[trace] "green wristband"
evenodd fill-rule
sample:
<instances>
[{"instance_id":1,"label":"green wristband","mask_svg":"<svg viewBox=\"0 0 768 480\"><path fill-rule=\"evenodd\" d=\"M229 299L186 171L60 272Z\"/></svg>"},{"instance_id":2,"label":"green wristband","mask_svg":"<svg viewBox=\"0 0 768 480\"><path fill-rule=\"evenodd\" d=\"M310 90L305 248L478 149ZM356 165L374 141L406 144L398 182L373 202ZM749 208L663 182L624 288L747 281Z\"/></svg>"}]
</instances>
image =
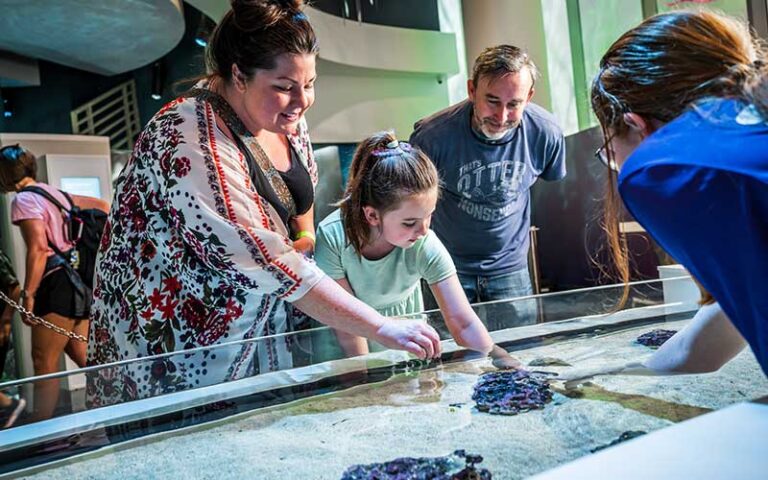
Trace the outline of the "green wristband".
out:
<instances>
[{"instance_id":1,"label":"green wristband","mask_svg":"<svg viewBox=\"0 0 768 480\"><path fill-rule=\"evenodd\" d=\"M313 243L316 243L316 238L315 234L309 231L303 230L297 233L294 240L298 240L302 238L306 237L311 239Z\"/></svg>"}]
</instances>

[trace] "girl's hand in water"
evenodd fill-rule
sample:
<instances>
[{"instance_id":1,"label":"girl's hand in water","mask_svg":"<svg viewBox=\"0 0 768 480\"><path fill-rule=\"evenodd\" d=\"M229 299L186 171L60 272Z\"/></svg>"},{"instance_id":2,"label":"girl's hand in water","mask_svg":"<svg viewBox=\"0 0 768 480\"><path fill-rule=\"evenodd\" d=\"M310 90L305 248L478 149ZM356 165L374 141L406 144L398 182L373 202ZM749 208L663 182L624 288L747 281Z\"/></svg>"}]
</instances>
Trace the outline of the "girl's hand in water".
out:
<instances>
[{"instance_id":1,"label":"girl's hand in water","mask_svg":"<svg viewBox=\"0 0 768 480\"><path fill-rule=\"evenodd\" d=\"M389 348L405 350L415 355L421 359L427 359L440 357L441 351L441 346L439 336L435 330L423 321L398 319L397 320L387 319L387 321L378 329L375 340Z\"/></svg>"},{"instance_id":2,"label":"girl's hand in water","mask_svg":"<svg viewBox=\"0 0 768 480\"><path fill-rule=\"evenodd\" d=\"M521 368L522 364L519 360L512 356L505 350L497 345L494 345L489 355L491 356L493 366L499 369L512 369L516 370Z\"/></svg>"}]
</instances>

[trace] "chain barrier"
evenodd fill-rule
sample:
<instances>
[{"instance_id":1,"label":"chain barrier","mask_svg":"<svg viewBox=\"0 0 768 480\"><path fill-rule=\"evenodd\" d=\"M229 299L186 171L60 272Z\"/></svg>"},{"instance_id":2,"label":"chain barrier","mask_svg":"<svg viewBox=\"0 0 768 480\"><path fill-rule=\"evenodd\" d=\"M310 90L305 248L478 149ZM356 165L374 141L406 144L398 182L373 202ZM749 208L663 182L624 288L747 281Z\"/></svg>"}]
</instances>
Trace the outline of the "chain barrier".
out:
<instances>
[{"instance_id":1,"label":"chain barrier","mask_svg":"<svg viewBox=\"0 0 768 480\"><path fill-rule=\"evenodd\" d=\"M86 343L89 342L87 338L81 335L63 328L35 315L14 301L3 292L0 290L0 299L9 304L13 308L18 311L21 315L34 323L50 329L71 339Z\"/></svg>"}]
</instances>

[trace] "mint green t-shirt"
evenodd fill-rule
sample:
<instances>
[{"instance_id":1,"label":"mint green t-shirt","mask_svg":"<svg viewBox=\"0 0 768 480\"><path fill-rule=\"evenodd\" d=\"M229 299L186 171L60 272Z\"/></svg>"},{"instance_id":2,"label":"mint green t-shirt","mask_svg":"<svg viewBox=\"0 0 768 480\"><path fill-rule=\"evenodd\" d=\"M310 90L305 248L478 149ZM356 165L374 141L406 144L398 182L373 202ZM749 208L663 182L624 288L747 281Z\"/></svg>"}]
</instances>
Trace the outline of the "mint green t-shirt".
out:
<instances>
[{"instance_id":1,"label":"mint green t-shirt","mask_svg":"<svg viewBox=\"0 0 768 480\"><path fill-rule=\"evenodd\" d=\"M457 272L449 254L434 232L430 231L407 249L397 247L386 256L378 260L371 260L358 256L353 247L347 242L340 216L340 211L336 210L325 218L318 227L316 235L315 259L319 267L333 279L347 278L357 298L369 305L385 316L401 316L420 312L424 309L420 281L424 279L431 285L446 279Z\"/></svg>"}]
</instances>

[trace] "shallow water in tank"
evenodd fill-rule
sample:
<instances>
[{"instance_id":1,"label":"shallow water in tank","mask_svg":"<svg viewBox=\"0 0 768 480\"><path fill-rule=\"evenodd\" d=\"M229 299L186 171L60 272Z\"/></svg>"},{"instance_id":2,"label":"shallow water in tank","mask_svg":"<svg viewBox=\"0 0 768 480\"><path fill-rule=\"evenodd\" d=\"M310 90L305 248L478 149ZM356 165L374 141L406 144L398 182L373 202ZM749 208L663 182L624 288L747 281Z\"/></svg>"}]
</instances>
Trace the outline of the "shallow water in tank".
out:
<instances>
[{"instance_id":1,"label":"shallow water in tank","mask_svg":"<svg viewBox=\"0 0 768 480\"><path fill-rule=\"evenodd\" d=\"M382 462L405 456L416 457L444 456L460 448L484 456L481 466L492 471L494 479L523 478L588 454L592 449L610 443L628 430L653 431L734 403L768 395L768 381L748 349L714 374L665 377L614 376L597 378L574 394L557 389L552 402L543 409L512 416L491 415L477 411L471 399L473 385L483 372L493 370L488 360L466 361L400 374L388 380L242 414L184 430L146 437L128 447L115 446L26 478L71 479L215 478L220 479L266 478L339 479L346 468L354 464ZM681 329L685 322L669 322L602 335L577 337L514 352L523 363L549 356L579 367L641 360L653 351L634 342L637 336L654 328ZM530 369L557 372L566 367L531 367Z\"/></svg>"}]
</instances>

